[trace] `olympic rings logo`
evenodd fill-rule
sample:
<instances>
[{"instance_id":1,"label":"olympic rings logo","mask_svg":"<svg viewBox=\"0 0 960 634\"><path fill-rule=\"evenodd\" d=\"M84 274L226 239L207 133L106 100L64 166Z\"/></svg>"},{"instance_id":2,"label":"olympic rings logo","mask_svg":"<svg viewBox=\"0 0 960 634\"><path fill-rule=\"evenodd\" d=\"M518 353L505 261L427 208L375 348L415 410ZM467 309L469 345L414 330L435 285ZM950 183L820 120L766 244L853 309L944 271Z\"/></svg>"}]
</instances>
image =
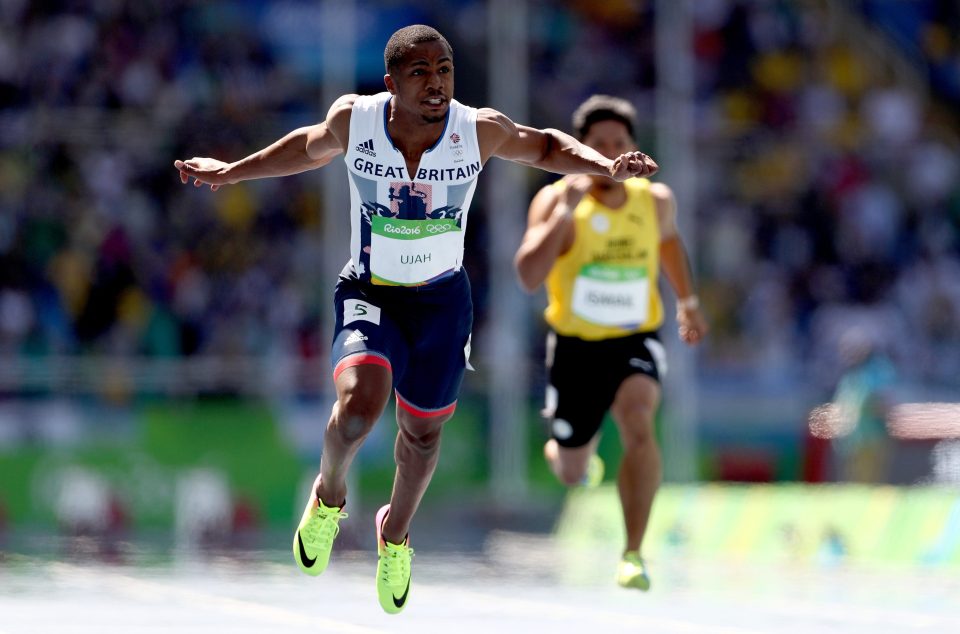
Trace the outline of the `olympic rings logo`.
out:
<instances>
[{"instance_id":1,"label":"olympic rings logo","mask_svg":"<svg viewBox=\"0 0 960 634\"><path fill-rule=\"evenodd\" d=\"M392 224L386 224L383 228L384 233L411 236L420 236L422 232L434 235L444 233L455 230L455 226L450 224L428 224L411 227L409 226L396 226Z\"/></svg>"}]
</instances>

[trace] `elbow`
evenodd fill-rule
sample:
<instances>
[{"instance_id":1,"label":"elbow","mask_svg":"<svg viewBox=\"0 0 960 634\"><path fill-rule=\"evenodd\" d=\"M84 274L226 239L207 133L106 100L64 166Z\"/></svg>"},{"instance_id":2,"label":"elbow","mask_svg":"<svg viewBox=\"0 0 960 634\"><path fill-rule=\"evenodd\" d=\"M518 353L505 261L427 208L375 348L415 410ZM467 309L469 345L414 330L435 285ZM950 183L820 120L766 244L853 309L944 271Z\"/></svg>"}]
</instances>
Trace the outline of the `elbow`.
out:
<instances>
[{"instance_id":1,"label":"elbow","mask_svg":"<svg viewBox=\"0 0 960 634\"><path fill-rule=\"evenodd\" d=\"M536 292L543 280L538 278L530 268L529 264L522 256L518 256L514 262L514 266L518 282L522 290L530 295Z\"/></svg>"},{"instance_id":2,"label":"elbow","mask_svg":"<svg viewBox=\"0 0 960 634\"><path fill-rule=\"evenodd\" d=\"M538 167L544 167L548 166L555 152L559 146L557 134L560 132L551 128L543 129L543 142L540 156L533 164Z\"/></svg>"},{"instance_id":3,"label":"elbow","mask_svg":"<svg viewBox=\"0 0 960 634\"><path fill-rule=\"evenodd\" d=\"M530 294L534 294L538 289L540 285L536 281L521 275L517 277L521 288L525 293Z\"/></svg>"}]
</instances>

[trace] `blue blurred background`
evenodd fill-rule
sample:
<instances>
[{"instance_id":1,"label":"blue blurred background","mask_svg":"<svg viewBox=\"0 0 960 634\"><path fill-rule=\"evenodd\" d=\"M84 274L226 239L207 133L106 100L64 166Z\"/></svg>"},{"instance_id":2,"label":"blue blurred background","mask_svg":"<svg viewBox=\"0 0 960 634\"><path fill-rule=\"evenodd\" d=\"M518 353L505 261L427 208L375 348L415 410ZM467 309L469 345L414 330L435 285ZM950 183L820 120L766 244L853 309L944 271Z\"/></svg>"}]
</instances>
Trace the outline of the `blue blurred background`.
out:
<instances>
[{"instance_id":1,"label":"blue blurred background","mask_svg":"<svg viewBox=\"0 0 960 634\"><path fill-rule=\"evenodd\" d=\"M0 541L38 527L72 534L129 535L155 528L187 540L250 540L265 529L291 527L316 466L333 395L328 356L333 279L347 256L348 217L342 167L210 191L181 186L171 162L197 155L236 160L297 127L317 122L340 93L381 91L384 43L396 28L420 22L437 27L455 47L457 99L473 106L496 106L519 122L568 130L572 109L596 91L629 98L641 113L638 144L662 164L661 178L677 191L683 232L712 331L700 349L682 349L669 320L662 332L673 365L658 425L668 483L848 481L945 487L953 500L960 480L960 176L960 8L953 0L609 0L371 1L1 1L0 19ZM474 203L466 259L477 304L473 365L424 509L447 513L496 509L491 521L550 525L564 494L542 465L543 297L520 294L510 264L532 192L555 177L532 169L490 163ZM392 472L392 405L353 469L352 504L372 507L387 498ZM615 461L617 436L608 426L600 452Z\"/></svg>"}]
</instances>

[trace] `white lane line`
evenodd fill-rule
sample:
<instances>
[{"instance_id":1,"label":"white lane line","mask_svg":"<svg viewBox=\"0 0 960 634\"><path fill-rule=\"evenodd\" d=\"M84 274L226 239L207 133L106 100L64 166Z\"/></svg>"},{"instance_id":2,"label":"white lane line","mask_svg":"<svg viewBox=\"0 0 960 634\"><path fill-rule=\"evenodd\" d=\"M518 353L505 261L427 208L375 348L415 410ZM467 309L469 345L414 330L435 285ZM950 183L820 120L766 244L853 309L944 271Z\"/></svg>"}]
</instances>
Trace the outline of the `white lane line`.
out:
<instances>
[{"instance_id":1,"label":"white lane line","mask_svg":"<svg viewBox=\"0 0 960 634\"><path fill-rule=\"evenodd\" d=\"M48 566L55 577L85 582L96 588L108 585L116 592L141 599L169 598L200 607L214 609L232 616L247 616L289 625L305 625L319 631L349 634L384 634L385 630L350 624L344 621L329 619L312 612L308 614L258 602L227 597L150 580L146 580L103 569L91 570L65 563L53 563Z\"/></svg>"}]
</instances>

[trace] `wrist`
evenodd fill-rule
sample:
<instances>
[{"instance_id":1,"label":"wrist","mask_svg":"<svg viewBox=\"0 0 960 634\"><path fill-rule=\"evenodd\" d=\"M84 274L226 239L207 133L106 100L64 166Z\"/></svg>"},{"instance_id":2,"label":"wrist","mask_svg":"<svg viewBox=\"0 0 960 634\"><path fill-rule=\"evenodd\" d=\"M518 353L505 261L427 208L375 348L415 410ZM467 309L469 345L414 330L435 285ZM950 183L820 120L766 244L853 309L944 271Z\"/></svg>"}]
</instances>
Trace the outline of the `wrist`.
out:
<instances>
[{"instance_id":1,"label":"wrist","mask_svg":"<svg viewBox=\"0 0 960 634\"><path fill-rule=\"evenodd\" d=\"M235 184L242 179L239 173L242 169L242 161L237 161L235 162L226 164L220 171L220 175L224 177L229 184Z\"/></svg>"},{"instance_id":2,"label":"wrist","mask_svg":"<svg viewBox=\"0 0 960 634\"><path fill-rule=\"evenodd\" d=\"M699 299L696 294L692 294L677 300L677 309L686 311L699 309Z\"/></svg>"}]
</instances>

